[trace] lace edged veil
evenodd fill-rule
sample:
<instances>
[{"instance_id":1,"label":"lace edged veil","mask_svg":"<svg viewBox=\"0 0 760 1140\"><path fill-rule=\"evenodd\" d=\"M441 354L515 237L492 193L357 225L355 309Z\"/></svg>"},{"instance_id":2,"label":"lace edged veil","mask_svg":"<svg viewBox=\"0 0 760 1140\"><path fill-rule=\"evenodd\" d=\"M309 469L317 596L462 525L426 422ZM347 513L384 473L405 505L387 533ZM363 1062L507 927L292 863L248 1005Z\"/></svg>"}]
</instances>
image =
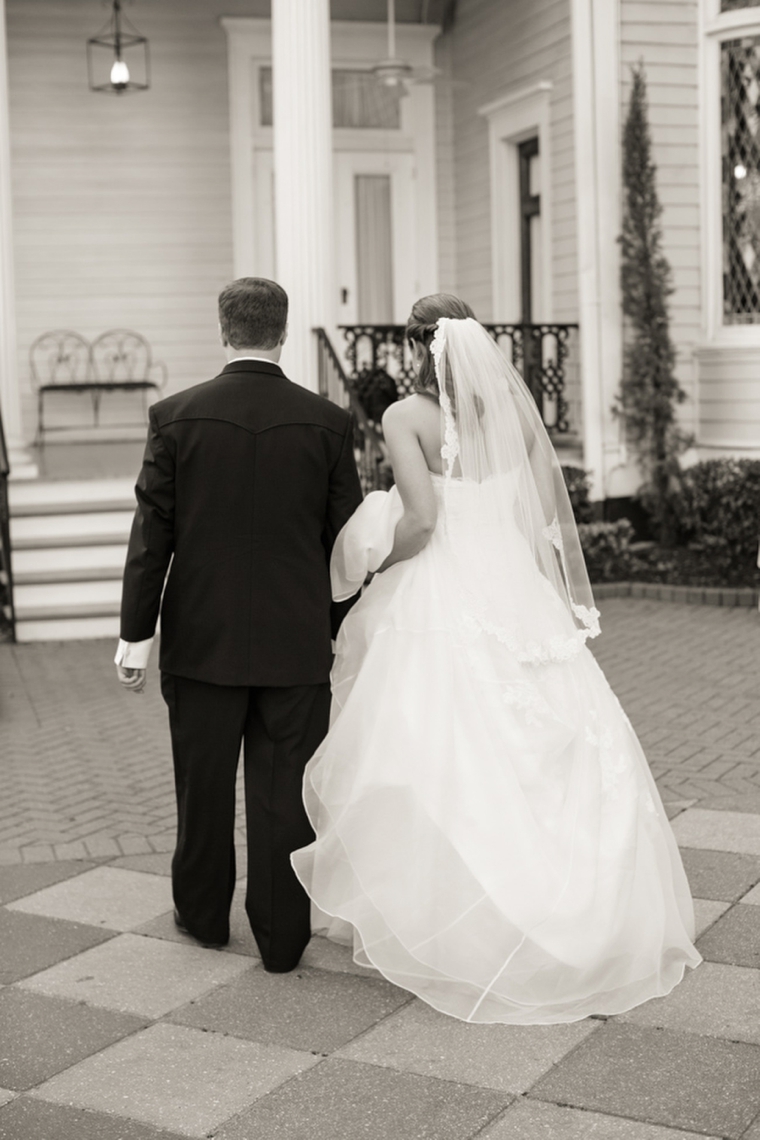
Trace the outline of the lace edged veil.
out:
<instances>
[{"instance_id":1,"label":"lace edged veil","mask_svg":"<svg viewBox=\"0 0 760 1140\"><path fill-rule=\"evenodd\" d=\"M566 608L574 626L568 637L530 637L526 627L516 631L479 617L477 604L470 607L470 618L514 647L523 660L561 659L573 655L588 638L599 635L599 613L595 606L575 521L561 468L535 402L523 380L477 319L439 318L431 349L435 364L445 431L441 451L444 464L447 528L458 512L448 509L458 480L480 484L478 495L468 502L464 530L460 528L455 545L482 542L484 534L520 532L523 558L529 550L537 568ZM514 551L505 561L503 582L496 578L497 588L509 593ZM477 602L477 579L468 571L470 601ZM481 598L483 615L494 608Z\"/></svg>"}]
</instances>

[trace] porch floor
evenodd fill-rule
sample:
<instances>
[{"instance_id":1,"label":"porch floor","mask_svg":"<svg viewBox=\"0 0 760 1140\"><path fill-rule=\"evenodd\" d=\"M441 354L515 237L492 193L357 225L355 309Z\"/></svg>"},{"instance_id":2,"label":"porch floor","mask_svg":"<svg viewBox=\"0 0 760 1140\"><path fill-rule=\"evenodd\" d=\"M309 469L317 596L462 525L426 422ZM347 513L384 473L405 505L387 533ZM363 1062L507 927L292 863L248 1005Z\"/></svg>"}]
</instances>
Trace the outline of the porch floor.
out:
<instances>
[{"instance_id":1,"label":"porch floor","mask_svg":"<svg viewBox=\"0 0 760 1140\"><path fill-rule=\"evenodd\" d=\"M30 453L38 468L40 480L74 480L128 477L136 478L140 469L146 441L142 438L133 440L116 442L110 441L83 442L59 441L49 442L29 448Z\"/></svg>"},{"instance_id":2,"label":"porch floor","mask_svg":"<svg viewBox=\"0 0 760 1140\"><path fill-rule=\"evenodd\" d=\"M233 903L232 940L226 952L204 950L174 929L169 874L175 814L168 732L154 664L145 696L119 690L112 672L112 641L0 645L0 691L5 785L0 803L0 914L4 948L0 971L0 1012L4 1044L0 1061L0 1140L170 1140L211 1135L224 1140L535 1140L696 1140L696 1136L756 1140L760 1137L760 1027L757 1016L760 955L760 718L757 706L756 611L616 598L601 602L603 635L593 648L642 739L676 833L695 897L700 950L706 961L669 996L619 1017L548 1027L472 1026L445 1018L359 966L340 948L315 937L296 973L279 976L264 973L242 907L243 880ZM244 820L239 815L237 837L243 869Z\"/></svg>"}]
</instances>

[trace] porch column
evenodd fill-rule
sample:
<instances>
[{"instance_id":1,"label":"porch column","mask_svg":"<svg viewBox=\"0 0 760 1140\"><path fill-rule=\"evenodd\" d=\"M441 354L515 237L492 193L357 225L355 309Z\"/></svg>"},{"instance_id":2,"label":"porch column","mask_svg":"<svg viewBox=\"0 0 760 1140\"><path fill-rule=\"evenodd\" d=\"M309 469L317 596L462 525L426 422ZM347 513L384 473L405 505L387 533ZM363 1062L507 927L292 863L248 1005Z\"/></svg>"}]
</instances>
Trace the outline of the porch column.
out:
<instances>
[{"instance_id":1,"label":"porch column","mask_svg":"<svg viewBox=\"0 0 760 1140\"><path fill-rule=\"evenodd\" d=\"M0 406L9 456L12 478L36 477L38 471L26 451L22 423L17 354L13 257L10 131L5 9L5 0L0 0Z\"/></svg>"},{"instance_id":2,"label":"porch column","mask_svg":"<svg viewBox=\"0 0 760 1140\"><path fill-rule=\"evenodd\" d=\"M620 262L618 239L621 228L620 92L619 57L620 28L619 0L571 0L574 94L574 116L578 257L579 312L582 382L584 467L591 473L592 497L597 500L631 492L619 479L625 457L620 428L611 411L622 374L622 317L619 280Z\"/></svg>"},{"instance_id":3,"label":"porch column","mask_svg":"<svg viewBox=\"0 0 760 1140\"><path fill-rule=\"evenodd\" d=\"M276 254L277 278L290 296L289 336L282 358L284 371L293 380L316 391L317 387L316 357L311 329L321 325L331 330L335 323L336 306L333 258L332 133L329 0L272 0L272 39Z\"/></svg>"}]
</instances>

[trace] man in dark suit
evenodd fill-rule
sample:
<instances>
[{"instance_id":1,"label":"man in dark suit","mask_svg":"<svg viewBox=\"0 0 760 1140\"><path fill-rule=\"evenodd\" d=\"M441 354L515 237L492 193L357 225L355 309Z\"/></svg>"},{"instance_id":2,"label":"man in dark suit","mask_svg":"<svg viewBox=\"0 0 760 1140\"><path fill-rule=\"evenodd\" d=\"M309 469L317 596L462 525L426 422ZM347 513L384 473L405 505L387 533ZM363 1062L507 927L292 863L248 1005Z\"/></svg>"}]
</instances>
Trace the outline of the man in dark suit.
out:
<instances>
[{"instance_id":1,"label":"man in dark suit","mask_svg":"<svg viewBox=\"0 0 760 1140\"><path fill-rule=\"evenodd\" d=\"M304 766L328 730L331 641L346 608L331 604L329 558L336 535L362 500L348 412L288 380L277 364L286 334L288 296L274 281L246 277L227 286L219 297L220 332L230 361L218 377L165 399L151 408L148 443L136 488L137 501L124 576L117 669L123 685L140 691L160 607L161 612L160 685L169 710L178 810L178 838L171 868L177 925L207 946L222 946L229 940L229 911L235 883L234 794L237 763L243 741L248 849L247 913L266 968L277 973L295 968L310 937L309 900L290 867L289 853L314 839L300 796Z\"/></svg>"}]
</instances>

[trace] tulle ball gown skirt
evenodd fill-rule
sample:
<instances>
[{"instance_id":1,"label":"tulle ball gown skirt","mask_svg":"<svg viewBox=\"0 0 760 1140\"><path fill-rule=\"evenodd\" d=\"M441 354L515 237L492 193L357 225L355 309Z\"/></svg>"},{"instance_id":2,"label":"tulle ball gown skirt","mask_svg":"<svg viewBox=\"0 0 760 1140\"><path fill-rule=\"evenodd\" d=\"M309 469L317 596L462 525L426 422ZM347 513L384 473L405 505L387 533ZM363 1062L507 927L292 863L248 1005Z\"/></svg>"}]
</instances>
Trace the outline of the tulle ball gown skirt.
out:
<instances>
[{"instance_id":1,"label":"tulle ball gown skirt","mask_svg":"<svg viewBox=\"0 0 760 1140\"><path fill-rule=\"evenodd\" d=\"M354 958L445 1013L467 1021L524 1024L570 1022L592 1014L615 1014L670 991L701 958L693 946L694 924L691 896L675 841L636 735L590 651L582 643L571 654L530 662L479 623L463 622L446 547L438 530L421 554L376 576L341 628L333 679L334 703L331 731L307 767L303 793L317 839L292 857L295 870L324 918L323 934L353 946ZM510 595L539 627L548 607L542 585L527 570Z\"/></svg>"}]
</instances>

